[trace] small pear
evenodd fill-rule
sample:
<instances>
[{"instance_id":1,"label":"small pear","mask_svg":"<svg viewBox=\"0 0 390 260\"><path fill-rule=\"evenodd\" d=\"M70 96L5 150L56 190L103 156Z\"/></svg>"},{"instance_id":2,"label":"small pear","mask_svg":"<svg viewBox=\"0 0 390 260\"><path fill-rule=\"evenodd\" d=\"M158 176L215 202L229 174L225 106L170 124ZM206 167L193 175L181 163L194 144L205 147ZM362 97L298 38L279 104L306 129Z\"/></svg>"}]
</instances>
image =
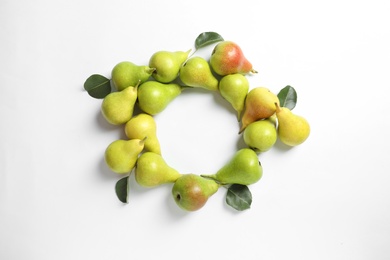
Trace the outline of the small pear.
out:
<instances>
[{"instance_id":1,"label":"small pear","mask_svg":"<svg viewBox=\"0 0 390 260\"><path fill-rule=\"evenodd\" d=\"M225 76L225 75L239 73L244 74L253 73L257 73L257 71L253 69L251 62L245 57L242 50L239 45L234 42L230 41L222 41L215 46L212 52L210 59L210 64L212 68L218 75Z\"/></svg>"},{"instance_id":2,"label":"small pear","mask_svg":"<svg viewBox=\"0 0 390 260\"><path fill-rule=\"evenodd\" d=\"M214 174L210 175L201 175L201 176L213 179L223 185L228 184L234 184L249 185L255 183L260 180L262 176L263 170L258 158L257 153L253 150L249 148L243 148L238 150L230 160L230 161Z\"/></svg>"},{"instance_id":3,"label":"small pear","mask_svg":"<svg viewBox=\"0 0 390 260\"><path fill-rule=\"evenodd\" d=\"M191 50L185 51L187 52L181 51L177 51L173 52L169 51L159 51L154 53L151 57L149 61L149 67L156 69L151 76L156 80L163 83L167 83L171 82L177 78L181 65L186 61Z\"/></svg>"},{"instance_id":4,"label":"small pear","mask_svg":"<svg viewBox=\"0 0 390 260\"><path fill-rule=\"evenodd\" d=\"M131 118L125 125L125 132L126 136L130 139L142 139L146 138L145 143L145 150L159 154L161 154L160 144L156 132L156 123L153 117L145 113L141 113Z\"/></svg>"},{"instance_id":5,"label":"small pear","mask_svg":"<svg viewBox=\"0 0 390 260\"><path fill-rule=\"evenodd\" d=\"M142 151L144 147L144 140L136 139L130 140L116 140L109 144L105 151L104 158L107 165L112 171L121 174L129 173L134 167L137 161L139 155Z\"/></svg>"},{"instance_id":6,"label":"small pear","mask_svg":"<svg viewBox=\"0 0 390 260\"><path fill-rule=\"evenodd\" d=\"M214 91L218 90L218 81L212 73L209 64L204 58L196 56L189 59L184 63L180 70L179 75L181 81L186 85L190 87L198 87Z\"/></svg>"},{"instance_id":7,"label":"small pear","mask_svg":"<svg viewBox=\"0 0 390 260\"><path fill-rule=\"evenodd\" d=\"M116 125L120 125L125 123L130 120L133 114L134 110L134 106L137 100L137 96L138 84L134 87L129 87L122 90L123 91L112 92L106 96L103 100L101 107L101 111L104 118L111 124Z\"/></svg>"},{"instance_id":8,"label":"small pear","mask_svg":"<svg viewBox=\"0 0 390 260\"><path fill-rule=\"evenodd\" d=\"M176 180L172 188L172 195L175 201L180 208L187 211L194 211L198 210L203 207L211 196L217 192L220 186L218 183L211 179L204 178L198 175L194 174L184 174Z\"/></svg>"},{"instance_id":9,"label":"small pear","mask_svg":"<svg viewBox=\"0 0 390 260\"><path fill-rule=\"evenodd\" d=\"M159 113L165 109L168 105L171 102L180 94L182 90L181 86L175 83L161 83L157 81L147 81L139 86L138 91L138 104L141 109L145 112L151 115L155 115Z\"/></svg>"},{"instance_id":10,"label":"small pear","mask_svg":"<svg viewBox=\"0 0 390 260\"><path fill-rule=\"evenodd\" d=\"M139 156L135 169L135 178L138 184L144 187L154 187L162 184L175 182L181 175L178 171L168 165L161 155L151 152L145 152Z\"/></svg>"},{"instance_id":11,"label":"small pear","mask_svg":"<svg viewBox=\"0 0 390 260\"><path fill-rule=\"evenodd\" d=\"M276 111L275 103L279 104L279 100L276 94L272 93L268 88L262 87L256 87L249 91L246 97L245 102L245 106L243 114L241 119L242 123L242 127L241 128L240 133L251 123L255 121L271 117Z\"/></svg>"},{"instance_id":12,"label":"small pear","mask_svg":"<svg viewBox=\"0 0 390 260\"><path fill-rule=\"evenodd\" d=\"M240 116L245 104L245 99L249 90L249 81L244 75L236 73L237 74L233 74L227 75L222 78L219 83L219 90L222 97L226 99L233 107L237 112L237 119L240 120Z\"/></svg>"},{"instance_id":13,"label":"small pear","mask_svg":"<svg viewBox=\"0 0 390 260\"><path fill-rule=\"evenodd\" d=\"M280 140L285 144L289 146L296 146L303 143L310 135L310 126L308 122L304 117L294 114L289 108L285 107L280 107L279 104L275 103L276 107L276 114L278 122L278 135Z\"/></svg>"},{"instance_id":14,"label":"small pear","mask_svg":"<svg viewBox=\"0 0 390 260\"><path fill-rule=\"evenodd\" d=\"M262 120L256 121L247 126L243 133L243 137L244 141L249 147L257 152L265 152L273 147L277 139L277 132L275 124L271 119L266 119Z\"/></svg>"},{"instance_id":15,"label":"small pear","mask_svg":"<svg viewBox=\"0 0 390 260\"><path fill-rule=\"evenodd\" d=\"M154 71L155 69L148 66L141 65L137 65L131 62L127 61L122 61L115 65L111 73L111 80L115 88L120 91L130 86L135 86L139 82L143 83L143 82L147 81Z\"/></svg>"}]
</instances>

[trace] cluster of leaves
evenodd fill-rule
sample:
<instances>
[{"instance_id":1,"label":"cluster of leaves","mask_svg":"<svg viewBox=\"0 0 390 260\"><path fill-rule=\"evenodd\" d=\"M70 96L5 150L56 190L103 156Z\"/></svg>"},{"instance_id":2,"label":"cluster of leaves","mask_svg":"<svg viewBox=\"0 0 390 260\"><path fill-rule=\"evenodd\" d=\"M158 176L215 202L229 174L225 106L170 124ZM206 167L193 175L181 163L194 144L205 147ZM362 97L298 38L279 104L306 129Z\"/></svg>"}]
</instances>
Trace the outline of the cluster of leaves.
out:
<instances>
[{"instance_id":1,"label":"cluster of leaves","mask_svg":"<svg viewBox=\"0 0 390 260\"><path fill-rule=\"evenodd\" d=\"M227 187L226 200L227 204L236 210L242 211L250 208L252 201L252 195L248 186L239 184L232 184L224 187ZM110 79L99 74L93 74L87 78L84 84L84 88L92 98L102 99L112 92ZM286 107L291 110L295 107L297 100L297 93L294 88L288 85L280 90L277 95L280 102L280 106ZM215 32L202 32L195 40L195 51L210 45L224 40L222 36ZM116 195L121 202L126 203L128 202L129 182L129 176L126 176L117 181L115 188Z\"/></svg>"}]
</instances>

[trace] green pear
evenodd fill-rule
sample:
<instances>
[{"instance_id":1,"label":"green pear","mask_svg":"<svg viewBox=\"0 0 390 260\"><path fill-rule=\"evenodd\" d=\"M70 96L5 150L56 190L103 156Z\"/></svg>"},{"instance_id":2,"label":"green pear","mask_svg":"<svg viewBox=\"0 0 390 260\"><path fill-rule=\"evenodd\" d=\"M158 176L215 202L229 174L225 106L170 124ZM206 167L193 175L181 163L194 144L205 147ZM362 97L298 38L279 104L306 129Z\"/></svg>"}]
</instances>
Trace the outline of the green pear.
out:
<instances>
[{"instance_id":1,"label":"green pear","mask_svg":"<svg viewBox=\"0 0 390 260\"><path fill-rule=\"evenodd\" d=\"M243 133L243 137L244 141L249 147L257 152L265 152L273 147L277 139L277 132L275 124L271 119L266 119L262 120L256 121L247 126Z\"/></svg>"},{"instance_id":2,"label":"green pear","mask_svg":"<svg viewBox=\"0 0 390 260\"><path fill-rule=\"evenodd\" d=\"M263 170L261 165L258 159L257 153L253 150L249 148L243 148L238 150L230 160L230 161L214 174L208 175L202 175L200 176L210 178L215 180L219 183L223 185L228 184L234 184L249 185L255 183L261 179Z\"/></svg>"},{"instance_id":3,"label":"green pear","mask_svg":"<svg viewBox=\"0 0 390 260\"><path fill-rule=\"evenodd\" d=\"M122 90L123 91L112 92L106 96L103 100L101 107L101 111L104 118L111 124L116 125L120 125L125 123L130 120L133 114L134 110L134 106L137 100L138 84L134 87L129 87Z\"/></svg>"},{"instance_id":4,"label":"green pear","mask_svg":"<svg viewBox=\"0 0 390 260\"><path fill-rule=\"evenodd\" d=\"M191 50L185 51L187 52L181 51L177 51L173 52L169 51L159 51L154 53L150 58L149 63L149 67L156 69L151 76L156 80L163 83L167 83L171 82L177 78L181 65L186 61Z\"/></svg>"},{"instance_id":5,"label":"green pear","mask_svg":"<svg viewBox=\"0 0 390 260\"><path fill-rule=\"evenodd\" d=\"M175 201L180 208L187 211L194 211L198 210L203 207L211 196L217 192L220 186L218 183L211 179L204 178L198 175L194 174L184 174L176 180L172 188L172 195Z\"/></svg>"},{"instance_id":6,"label":"green pear","mask_svg":"<svg viewBox=\"0 0 390 260\"><path fill-rule=\"evenodd\" d=\"M182 92L182 88L179 84L173 83L161 83L157 81L148 81L141 84L138 89L138 104L141 109L145 112L151 115L155 115L159 113L165 109L168 105L171 102Z\"/></svg>"},{"instance_id":7,"label":"green pear","mask_svg":"<svg viewBox=\"0 0 390 260\"><path fill-rule=\"evenodd\" d=\"M184 63L179 72L179 76L181 81L186 85L190 87L198 87L214 91L218 90L218 81L212 73L209 64L204 58L196 56L189 59Z\"/></svg>"},{"instance_id":8,"label":"green pear","mask_svg":"<svg viewBox=\"0 0 390 260\"><path fill-rule=\"evenodd\" d=\"M219 75L223 76L231 74L240 73L240 74L257 73L257 71L253 69L251 62L246 58L242 50L239 45L234 42L230 41L222 41L215 46L212 52L210 59L210 64L213 70Z\"/></svg>"},{"instance_id":9,"label":"green pear","mask_svg":"<svg viewBox=\"0 0 390 260\"><path fill-rule=\"evenodd\" d=\"M122 61L115 65L111 72L111 80L115 88L120 91L130 86L134 86L140 82L146 82L155 70L155 69L148 66L138 65L128 61Z\"/></svg>"},{"instance_id":10,"label":"green pear","mask_svg":"<svg viewBox=\"0 0 390 260\"><path fill-rule=\"evenodd\" d=\"M162 184L175 182L181 175L178 171L168 165L162 156L158 154L151 152L145 152L139 156L135 169L135 178L138 184L144 187L154 187Z\"/></svg>"},{"instance_id":11,"label":"green pear","mask_svg":"<svg viewBox=\"0 0 390 260\"><path fill-rule=\"evenodd\" d=\"M139 155L142 151L144 147L144 140L136 139L130 140L116 140L109 144L105 151L104 158L107 165L112 171L121 174L129 173L134 167L137 161Z\"/></svg>"},{"instance_id":12,"label":"green pear","mask_svg":"<svg viewBox=\"0 0 390 260\"><path fill-rule=\"evenodd\" d=\"M296 146L303 143L310 135L310 125L307 120L303 117L299 115L294 114L289 108L285 107L280 107L279 104L275 103L276 109L276 114L278 122L278 128L277 128L279 139L285 144L289 146Z\"/></svg>"},{"instance_id":13,"label":"green pear","mask_svg":"<svg viewBox=\"0 0 390 260\"><path fill-rule=\"evenodd\" d=\"M161 150L159 141L157 137L156 123L153 117L145 113L141 113L131 118L125 125L125 132L126 136L130 139L142 139L146 138L145 143L145 150L159 154L161 154Z\"/></svg>"},{"instance_id":14,"label":"green pear","mask_svg":"<svg viewBox=\"0 0 390 260\"><path fill-rule=\"evenodd\" d=\"M226 99L233 107L237 112L237 119L240 120L240 115L244 108L245 99L249 90L249 81L245 76L241 74L236 73L228 75L222 77L219 83L219 91L222 97Z\"/></svg>"},{"instance_id":15,"label":"green pear","mask_svg":"<svg viewBox=\"0 0 390 260\"><path fill-rule=\"evenodd\" d=\"M245 106L243 114L241 119L242 123L242 126L240 130L240 133L251 123L255 121L271 117L276 111L275 103L279 104L279 100L276 94L272 93L268 88L262 87L257 87L250 90L247 95L245 101Z\"/></svg>"}]
</instances>

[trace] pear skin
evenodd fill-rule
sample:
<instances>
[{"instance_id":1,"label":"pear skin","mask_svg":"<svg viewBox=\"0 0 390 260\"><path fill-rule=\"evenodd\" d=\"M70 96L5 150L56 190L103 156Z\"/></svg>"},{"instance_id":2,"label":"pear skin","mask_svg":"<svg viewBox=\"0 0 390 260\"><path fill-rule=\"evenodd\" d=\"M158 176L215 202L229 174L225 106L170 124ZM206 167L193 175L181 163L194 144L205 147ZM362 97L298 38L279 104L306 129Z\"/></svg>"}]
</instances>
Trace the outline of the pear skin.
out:
<instances>
[{"instance_id":1,"label":"pear skin","mask_svg":"<svg viewBox=\"0 0 390 260\"><path fill-rule=\"evenodd\" d=\"M286 107L280 107L279 104L275 103L276 109L276 114L278 122L278 136L281 141L285 144L289 146L296 146L306 141L310 134L310 125L307 120L303 117L299 115L294 114L291 110Z\"/></svg>"},{"instance_id":2,"label":"pear skin","mask_svg":"<svg viewBox=\"0 0 390 260\"><path fill-rule=\"evenodd\" d=\"M275 103L279 104L279 99L275 93L271 92L268 88L262 87L256 87L249 91L246 97L245 102L245 106L243 114L241 119L242 123L242 126L240 130L240 133L251 123L255 121L271 117L276 111Z\"/></svg>"},{"instance_id":3,"label":"pear skin","mask_svg":"<svg viewBox=\"0 0 390 260\"><path fill-rule=\"evenodd\" d=\"M104 158L107 165L112 171L121 174L129 173L134 167L137 161L139 155L142 151L144 147L144 140L136 139L130 140L116 140L109 144L105 151Z\"/></svg>"},{"instance_id":4,"label":"pear skin","mask_svg":"<svg viewBox=\"0 0 390 260\"><path fill-rule=\"evenodd\" d=\"M211 179L204 178L198 175L194 174L184 174L176 180L172 188L172 195L177 205L182 209L188 211L194 211L198 210L203 207L211 196L217 192L220 186L218 183Z\"/></svg>"},{"instance_id":5,"label":"pear skin","mask_svg":"<svg viewBox=\"0 0 390 260\"><path fill-rule=\"evenodd\" d=\"M180 70L179 75L181 81L186 85L190 87L198 87L213 91L218 91L218 80L214 76L211 71L210 65L205 59L201 57L196 56L187 60L183 65Z\"/></svg>"},{"instance_id":6,"label":"pear skin","mask_svg":"<svg viewBox=\"0 0 390 260\"><path fill-rule=\"evenodd\" d=\"M126 136L130 139L145 139L145 143L144 147L146 151L154 152L161 155L161 150L159 141L157 137L157 129L156 123L153 117L145 113L141 113L131 118L125 125L125 132Z\"/></svg>"},{"instance_id":7,"label":"pear skin","mask_svg":"<svg viewBox=\"0 0 390 260\"><path fill-rule=\"evenodd\" d=\"M173 83L161 83L157 81L148 81L141 84L138 88L138 104L141 110L151 115L155 115L159 113L165 109L168 105L171 102L178 96L181 94L182 88L179 84Z\"/></svg>"},{"instance_id":8,"label":"pear skin","mask_svg":"<svg viewBox=\"0 0 390 260\"><path fill-rule=\"evenodd\" d=\"M248 125L245 129L243 133L243 138L248 147L254 150L259 153L268 151L273 147L276 142L277 138L277 131L276 126L272 118L256 121Z\"/></svg>"},{"instance_id":9,"label":"pear skin","mask_svg":"<svg viewBox=\"0 0 390 260\"><path fill-rule=\"evenodd\" d=\"M140 185L144 187L154 187L162 184L175 182L181 175L178 171L168 165L165 161L161 155L151 152L146 152L141 154L138 159L136 164L135 171L135 176L136 182Z\"/></svg>"},{"instance_id":10,"label":"pear skin","mask_svg":"<svg viewBox=\"0 0 390 260\"><path fill-rule=\"evenodd\" d=\"M240 46L234 42L230 41L222 41L215 46L212 52L210 59L210 64L213 70L219 75L223 76L231 74L239 73L244 74L253 73L257 73L257 71L253 69L251 62L246 58Z\"/></svg>"},{"instance_id":11,"label":"pear skin","mask_svg":"<svg viewBox=\"0 0 390 260\"><path fill-rule=\"evenodd\" d=\"M228 184L234 184L249 185L255 183L261 179L263 171L262 167L259 161L258 156L256 152L249 148L242 148L235 153L228 163L227 163L219 170L215 174L207 175L201 175L201 176L213 179L219 183L223 185Z\"/></svg>"},{"instance_id":12,"label":"pear skin","mask_svg":"<svg viewBox=\"0 0 390 260\"><path fill-rule=\"evenodd\" d=\"M152 73L152 77L156 80L162 83L167 83L171 82L177 78L180 69L183 63L186 61L191 50L185 51L187 52L181 51L177 51L173 52L169 51L158 51L152 55L149 61L149 67L157 69Z\"/></svg>"},{"instance_id":13,"label":"pear skin","mask_svg":"<svg viewBox=\"0 0 390 260\"><path fill-rule=\"evenodd\" d=\"M137 65L129 61L122 61L115 65L111 72L111 80L115 88L120 91L130 86L135 86L139 82L143 83L143 82L147 81L154 71L155 69L148 66L141 65Z\"/></svg>"}]
</instances>

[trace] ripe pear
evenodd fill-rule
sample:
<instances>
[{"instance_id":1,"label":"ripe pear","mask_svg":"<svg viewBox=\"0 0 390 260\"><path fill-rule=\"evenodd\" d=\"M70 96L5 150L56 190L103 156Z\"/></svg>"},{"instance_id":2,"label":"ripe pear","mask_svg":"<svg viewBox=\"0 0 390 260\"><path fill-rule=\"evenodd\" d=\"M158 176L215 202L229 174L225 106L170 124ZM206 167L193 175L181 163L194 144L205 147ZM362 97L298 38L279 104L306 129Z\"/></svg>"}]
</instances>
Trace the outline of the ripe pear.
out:
<instances>
[{"instance_id":1,"label":"ripe pear","mask_svg":"<svg viewBox=\"0 0 390 260\"><path fill-rule=\"evenodd\" d=\"M202 175L200 176L210 178L215 180L219 183L223 185L228 184L234 184L249 185L255 183L260 180L262 176L263 170L260 162L259 161L257 153L253 150L249 148L243 148L238 150L230 160L230 161L214 174L208 175Z\"/></svg>"},{"instance_id":2,"label":"ripe pear","mask_svg":"<svg viewBox=\"0 0 390 260\"><path fill-rule=\"evenodd\" d=\"M257 152L265 152L273 147L277 139L277 132L275 124L271 119L266 119L262 120L256 121L247 126L243 133L243 137L244 141L249 147Z\"/></svg>"},{"instance_id":3,"label":"ripe pear","mask_svg":"<svg viewBox=\"0 0 390 260\"><path fill-rule=\"evenodd\" d=\"M116 140L109 144L105 151L104 157L107 165L112 171L121 174L129 173L134 167L137 161L139 155L142 151L144 147L144 140L136 139L129 140Z\"/></svg>"},{"instance_id":4,"label":"ripe pear","mask_svg":"<svg viewBox=\"0 0 390 260\"><path fill-rule=\"evenodd\" d=\"M204 178L198 175L194 174L184 174L176 180L172 188L172 195L175 201L180 208L187 211L194 211L198 210L203 207L211 196L217 192L220 186L218 183L211 179Z\"/></svg>"},{"instance_id":5,"label":"ripe pear","mask_svg":"<svg viewBox=\"0 0 390 260\"><path fill-rule=\"evenodd\" d=\"M111 73L111 80L115 88L120 91L130 86L135 86L139 82L143 82L147 81L152 74L155 69L148 66L141 65L137 65L131 62L127 61L122 61L115 65Z\"/></svg>"},{"instance_id":6,"label":"ripe pear","mask_svg":"<svg viewBox=\"0 0 390 260\"><path fill-rule=\"evenodd\" d=\"M168 165L162 156L158 154L151 152L145 152L139 156L135 169L135 178L138 184L144 187L154 187L162 184L175 182L181 175L178 171Z\"/></svg>"},{"instance_id":7,"label":"ripe pear","mask_svg":"<svg viewBox=\"0 0 390 260\"><path fill-rule=\"evenodd\" d=\"M241 119L242 123L242 127L241 128L240 133L251 123L255 121L271 117L276 111L275 103L279 104L279 100L276 94L272 93L268 88L262 87L256 87L249 91L246 97L245 102L245 106L243 114Z\"/></svg>"},{"instance_id":8,"label":"ripe pear","mask_svg":"<svg viewBox=\"0 0 390 260\"><path fill-rule=\"evenodd\" d=\"M249 81L244 75L237 73L228 75L222 77L219 83L219 91L223 98L225 98L233 107L237 112L237 119L240 120L240 116L245 104L245 99L249 90Z\"/></svg>"},{"instance_id":9,"label":"ripe pear","mask_svg":"<svg viewBox=\"0 0 390 260\"><path fill-rule=\"evenodd\" d=\"M203 58L198 56L196 56L189 59L184 63L179 72L179 76L181 81L186 85L190 87L198 87L214 91L218 90L218 81L212 73L210 67L209 63Z\"/></svg>"},{"instance_id":10,"label":"ripe pear","mask_svg":"<svg viewBox=\"0 0 390 260\"><path fill-rule=\"evenodd\" d=\"M120 125L125 123L130 120L133 114L134 110L134 106L137 100L138 84L134 87L129 87L122 90L123 91L112 92L106 96L103 100L101 107L101 111L104 118L111 124L116 125Z\"/></svg>"},{"instance_id":11,"label":"ripe pear","mask_svg":"<svg viewBox=\"0 0 390 260\"><path fill-rule=\"evenodd\" d=\"M159 113L165 109L168 105L171 102L182 92L182 88L179 84L173 83L161 83L157 81L148 81L141 84L138 89L138 104L141 109L145 112L151 115L155 115Z\"/></svg>"},{"instance_id":12,"label":"ripe pear","mask_svg":"<svg viewBox=\"0 0 390 260\"><path fill-rule=\"evenodd\" d=\"M186 61L191 50L185 51L187 52L181 51L177 51L173 52L169 51L159 51L154 53L151 57L149 61L149 67L156 69L151 76L156 80L163 83L167 83L171 82L177 78L181 65Z\"/></svg>"},{"instance_id":13,"label":"ripe pear","mask_svg":"<svg viewBox=\"0 0 390 260\"><path fill-rule=\"evenodd\" d=\"M310 135L310 126L308 122L304 117L294 114L289 108L285 107L280 107L279 104L275 103L276 109L276 114L278 122L278 130L277 128L279 138L283 143L289 146L296 146L303 143Z\"/></svg>"},{"instance_id":14,"label":"ripe pear","mask_svg":"<svg viewBox=\"0 0 390 260\"><path fill-rule=\"evenodd\" d=\"M142 139L146 138L145 141L145 147L144 145L145 150L159 154L161 154L161 150L159 141L157 137L156 128L156 123L153 117L145 113L141 113L131 118L125 125L125 132L126 136L130 139Z\"/></svg>"},{"instance_id":15,"label":"ripe pear","mask_svg":"<svg viewBox=\"0 0 390 260\"><path fill-rule=\"evenodd\" d=\"M245 57L242 50L239 45L234 42L230 41L222 41L216 45L213 50L210 59L210 64L212 68L218 75L225 76L225 75L239 73L244 74L253 73L257 73L257 71L253 69L251 62Z\"/></svg>"}]
</instances>

